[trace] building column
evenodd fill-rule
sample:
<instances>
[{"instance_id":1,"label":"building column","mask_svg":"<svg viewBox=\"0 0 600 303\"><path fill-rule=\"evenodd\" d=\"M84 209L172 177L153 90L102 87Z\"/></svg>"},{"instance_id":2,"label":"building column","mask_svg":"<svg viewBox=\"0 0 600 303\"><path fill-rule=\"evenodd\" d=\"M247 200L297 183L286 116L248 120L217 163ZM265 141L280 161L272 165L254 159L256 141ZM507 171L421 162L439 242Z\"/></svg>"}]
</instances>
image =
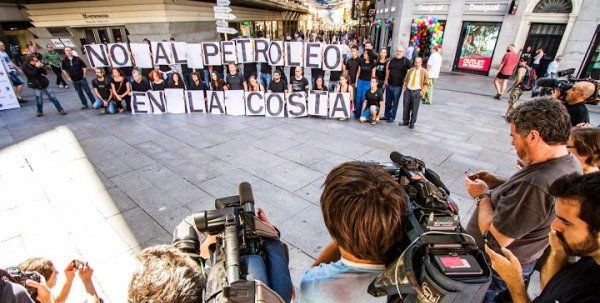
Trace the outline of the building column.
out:
<instances>
[{"instance_id":1,"label":"building column","mask_svg":"<svg viewBox=\"0 0 600 303\"><path fill-rule=\"evenodd\" d=\"M449 5L446 23L444 30L441 56L443 57L441 70L447 72L451 71L452 69L460 37L462 26L464 4L465 6L465 0L451 0Z\"/></svg>"},{"instance_id":2,"label":"building column","mask_svg":"<svg viewBox=\"0 0 600 303\"><path fill-rule=\"evenodd\" d=\"M393 42L394 46L400 45L407 48L410 38L411 26L413 18L413 10L414 0L408 0L404 1L400 0L393 0L394 6L396 6L396 10L393 15L395 19L395 27L393 35ZM394 49L396 47L391 47Z\"/></svg>"}]
</instances>

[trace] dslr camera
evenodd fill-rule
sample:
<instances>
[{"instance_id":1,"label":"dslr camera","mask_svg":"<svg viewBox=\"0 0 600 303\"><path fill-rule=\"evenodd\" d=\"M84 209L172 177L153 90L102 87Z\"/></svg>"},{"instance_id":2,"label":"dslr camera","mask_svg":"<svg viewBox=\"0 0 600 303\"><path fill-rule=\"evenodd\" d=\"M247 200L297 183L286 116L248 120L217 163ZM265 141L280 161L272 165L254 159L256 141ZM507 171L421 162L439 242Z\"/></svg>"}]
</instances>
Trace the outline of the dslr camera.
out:
<instances>
[{"instance_id":1,"label":"dslr camera","mask_svg":"<svg viewBox=\"0 0 600 303\"><path fill-rule=\"evenodd\" d=\"M8 282L8 281L19 284L26 288L31 298L35 302L40 302L36 299L37 297L37 289L27 286L25 282L28 280L32 280L36 282L41 282L41 276L39 273L31 271L32 272L25 272L21 271L18 267L9 267L4 270L8 276L4 275L0 276L0 279L7 279L1 282Z\"/></svg>"},{"instance_id":2,"label":"dslr camera","mask_svg":"<svg viewBox=\"0 0 600 303\"><path fill-rule=\"evenodd\" d=\"M482 302L491 280L491 271L484 254L478 247L475 241L461 226L456 203L450 197L450 192L435 172L427 168L422 160L395 152L390 155L391 163L378 163L401 184L403 184L408 198L407 223L405 227L405 242L398 246L383 272L370 285L368 291L373 296L388 296L388 302L410 302L433 303L460 302Z\"/></svg>"},{"instance_id":3,"label":"dslr camera","mask_svg":"<svg viewBox=\"0 0 600 303\"><path fill-rule=\"evenodd\" d=\"M246 303L262 302L269 303L291 302L293 288L288 268L289 258L287 246L279 240L279 232L272 226L258 219L255 214L253 193L250 184L244 182L239 185L239 195L215 199L215 209L193 214L184 219L174 230L173 245L197 261L201 268L205 269L207 282L204 297L205 302L223 303L227 302ZM199 255L201 243L207 239L206 234L216 237L216 243L209 244L210 258L206 261Z\"/></svg>"},{"instance_id":4,"label":"dslr camera","mask_svg":"<svg viewBox=\"0 0 600 303\"><path fill-rule=\"evenodd\" d=\"M557 77L566 77L566 79L558 79L546 77L544 78L539 78L536 82L536 86L540 87L539 93L536 95L544 96L553 94L554 89L559 89L560 93L558 99L564 102L566 100L566 96L567 92L573 87L575 83L582 81L590 82L595 85L595 92L587 99L584 101L588 104L597 105L600 101L600 80L596 80L591 78L582 79L574 78L573 75L575 71L574 67L569 69L563 70L557 72Z\"/></svg>"}]
</instances>

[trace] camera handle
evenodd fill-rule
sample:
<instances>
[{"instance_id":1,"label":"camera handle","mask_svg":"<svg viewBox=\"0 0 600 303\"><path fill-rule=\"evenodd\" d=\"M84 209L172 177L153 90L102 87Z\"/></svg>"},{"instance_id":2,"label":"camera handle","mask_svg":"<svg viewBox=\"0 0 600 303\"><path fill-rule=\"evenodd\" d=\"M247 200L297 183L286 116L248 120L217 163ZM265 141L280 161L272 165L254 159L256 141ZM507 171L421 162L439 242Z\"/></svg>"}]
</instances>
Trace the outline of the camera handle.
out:
<instances>
[{"instance_id":1,"label":"camera handle","mask_svg":"<svg viewBox=\"0 0 600 303\"><path fill-rule=\"evenodd\" d=\"M227 274L228 283L230 284L239 280L240 280L240 276L239 271L240 267L239 258L239 253L238 249L239 245L239 241L237 224L237 220L235 217L227 216L225 225L224 234L225 259Z\"/></svg>"}]
</instances>

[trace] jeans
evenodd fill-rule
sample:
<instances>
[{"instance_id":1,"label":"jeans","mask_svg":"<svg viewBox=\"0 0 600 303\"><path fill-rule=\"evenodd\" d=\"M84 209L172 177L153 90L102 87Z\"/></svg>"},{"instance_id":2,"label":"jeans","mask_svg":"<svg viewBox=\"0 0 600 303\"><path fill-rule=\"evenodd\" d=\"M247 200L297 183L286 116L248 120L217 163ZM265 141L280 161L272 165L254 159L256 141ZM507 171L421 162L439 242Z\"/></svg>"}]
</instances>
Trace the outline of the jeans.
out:
<instances>
[{"instance_id":1,"label":"jeans","mask_svg":"<svg viewBox=\"0 0 600 303\"><path fill-rule=\"evenodd\" d=\"M56 77L56 85L61 85L67 86L67 85L66 81L62 78L62 72L60 68L51 65L51 68L54 73L55 73Z\"/></svg>"},{"instance_id":2,"label":"jeans","mask_svg":"<svg viewBox=\"0 0 600 303\"><path fill-rule=\"evenodd\" d=\"M90 87L86 79L84 78L82 79L75 81L73 81L73 85L78 94L78 95L83 106L87 106L87 101L84 94L84 89L89 99L92 105L95 99L94 96L91 91Z\"/></svg>"},{"instance_id":3,"label":"jeans","mask_svg":"<svg viewBox=\"0 0 600 303\"><path fill-rule=\"evenodd\" d=\"M358 79L357 82L357 90L355 98L355 118L359 118L361 114L362 104L364 100L363 100L367 91L369 90L370 86L370 81L368 80L362 80Z\"/></svg>"},{"instance_id":4,"label":"jeans","mask_svg":"<svg viewBox=\"0 0 600 303\"><path fill-rule=\"evenodd\" d=\"M110 114L115 114L117 111L117 106L114 101L109 101L108 104L105 109L106 109L106 112ZM96 109L104 108L104 104L102 100L97 99L92 106L92 108L98 110Z\"/></svg>"},{"instance_id":5,"label":"jeans","mask_svg":"<svg viewBox=\"0 0 600 303\"><path fill-rule=\"evenodd\" d=\"M34 93L36 98L36 105L38 114L43 112L43 97L42 93L45 94L54 105L57 110L58 111L62 111L63 109L61 105L57 99L56 98L53 92L48 89L48 87L47 87L43 89L34 89Z\"/></svg>"},{"instance_id":6,"label":"jeans","mask_svg":"<svg viewBox=\"0 0 600 303\"><path fill-rule=\"evenodd\" d=\"M263 86L266 92L267 88L268 90L268 85L269 85L272 79L272 75L268 73L260 73L260 82Z\"/></svg>"},{"instance_id":7,"label":"jeans","mask_svg":"<svg viewBox=\"0 0 600 303\"><path fill-rule=\"evenodd\" d=\"M406 89L404 93L403 106L403 123L408 124L412 126L416 123L417 119L418 111L421 100L421 94L420 90L410 90Z\"/></svg>"},{"instance_id":8,"label":"jeans","mask_svg":"<svg viewBox=\"0 0 600 303\"><path fill-rule=\"evenodd\" d=\"M483 302L488 303L497 302L495 303L508 302L512 302L512 300L506 284L495 271L492 275L492 280L489 288L487 291ZM527 282L533 272L535 267L536 262L535 260L524 264L521 264L523 269L523 279L526 285L528 284Z\"/></svg>"},{"instance_id":9,"label":"jeans","mask_svg":"<svg viewBox=\"0 0 600 303\"><path fill-rule=\"evenodd\" d=\"M386 91L385 110L384 116L388 118L389 120L394 121L396 117L397 109L398 105L402 92L402 86L388 86Z\"/></svg>"}]
</instances>

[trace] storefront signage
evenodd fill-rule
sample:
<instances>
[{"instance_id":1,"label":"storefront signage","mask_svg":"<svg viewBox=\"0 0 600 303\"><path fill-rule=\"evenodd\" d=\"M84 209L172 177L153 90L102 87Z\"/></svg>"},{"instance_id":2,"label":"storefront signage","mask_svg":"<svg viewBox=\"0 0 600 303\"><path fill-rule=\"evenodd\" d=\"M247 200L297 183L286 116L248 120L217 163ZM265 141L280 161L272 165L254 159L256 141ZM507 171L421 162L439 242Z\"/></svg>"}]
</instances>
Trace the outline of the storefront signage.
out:
<instances>
[{"instance_id":1,"label":"storefront signage","mask_svg":"<svg viewBox=\"0 0 600 303\"><path fill-rule=\"evenodd\" d=\"M487 74L490 68L493 55L500 28L500 23L488 22L464 22L463 25L462 35L460 41L459 50L457 56L456 68L461 70L475 72L473 73Z\"/></svg>"},{"instance_id":2,"label":"storefront signage","mask_svg":"<svg viewBox=\"0 0 600 303\"><path fill-rule=\"evenodd\" d=\"M499 3L497 4L474 4L472 3L468 5L468 9L469 11L480 12L497 12L501 10L501 7Z\"/></svg>"},{"instance_id":3,"label":"storefront signage","mask_svg":"<svg viewBox=\"0 0 600 303\"><path fill-rule=\"evenodd\" d=\"M81 14L86 24L106 24L110 22L110 15L106 13L92 14L82 13L84 14Z\"/></svg>"},{"instance_id":4,"label":"storefront signage","mask_svg":"<svg viewBox=\"0 0 600 303\"><path fill-rule=\"evenodd\" d=\"M220 6L229 6L231 4L230 0L217 0L217 5Z\"/></svg>"},{"instance_id":5,"label":"storefront signage","mask_svg":"<svg viewBox=\"0 0 600 303\"><path fill-rule=\"evenodd\" d=\"M228 20L235 20L237 17L235 15L228 13L215 13L215 19Z\"/></svg>"},{"instance_id":6,"label":"storefront signage","mask_svg":"<svg viewBox=\"0 0 600 303\"><path fill-rule=\"evenodd\" d=\"M232 11L232 9L230 7L226 6L213 6L213 9L215 13L231 13Z\"/></svg>"},{"instance_id":7,"label":"storefront signage","mask_svg":"<svg viewBox=\"0 0 600 303\"><path fill-rule=\"evenodd\" d=\"M227 21L223 20L217 20L216 23L217 26L220 27L229 27L229 23Z\"/></svg>"},{"instance_id":8,"label":"storefront signage","mask_svg":"<svg viewBox=\"0 0 600 303\"><path fill-rule=\"evenodd\" d=\"M418 11L423 12L428 12L432 13L434 12L443 11L447 10L447 7L443 4L421 4L417 6Z\"/></svg>"}]
</instances>

